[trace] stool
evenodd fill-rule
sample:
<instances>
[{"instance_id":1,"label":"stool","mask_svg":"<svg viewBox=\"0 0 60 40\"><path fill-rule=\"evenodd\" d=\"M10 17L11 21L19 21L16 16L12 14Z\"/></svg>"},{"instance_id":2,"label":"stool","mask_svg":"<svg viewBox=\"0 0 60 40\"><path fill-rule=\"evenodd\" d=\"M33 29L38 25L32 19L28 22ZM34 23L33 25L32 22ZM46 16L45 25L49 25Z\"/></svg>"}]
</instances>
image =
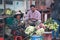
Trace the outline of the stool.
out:
<instances>
[{"instance_id":1,"label":"stool","mask_svg":"<svg viewBox=\"0 0 60 40\"><path fill-rule=\"evenodd\" d=\"M14 40L23 40L22 36L14 36Z\"/></svg>"},{"instance_id":2,"label":"stool","mask_svg":"<svg viewBox=\"0 0 60 40\"><path fill-rule=\"evenodd\" d=\"M0 40L4 40L4 38L2 37L0 37Z\"/></svg>"}]
</instances>

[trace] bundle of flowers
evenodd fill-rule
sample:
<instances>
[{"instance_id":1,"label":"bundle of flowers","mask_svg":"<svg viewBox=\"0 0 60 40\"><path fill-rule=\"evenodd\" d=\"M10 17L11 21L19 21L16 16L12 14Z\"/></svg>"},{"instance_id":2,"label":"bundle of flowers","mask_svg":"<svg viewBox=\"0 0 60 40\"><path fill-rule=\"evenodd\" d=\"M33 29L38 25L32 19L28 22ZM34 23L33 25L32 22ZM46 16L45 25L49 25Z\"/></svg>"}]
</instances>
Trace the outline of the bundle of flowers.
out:
<instances>
[{"instance_id":1,"label":"bundle of flowers","mask_svg":"<svg viewBox=\"0 0 60 40\"><path fill-rule=\"evenodd\" d=\"M35 29L35 27L34 26L30 26L26 28L25 33L29 35L32 34Z\"/></svg>"},{"instance_id":2,"label":"bundle of flowers","mask_svg":"<svg viewBox=\"0 0 60 40\"><path fill-rule=\"evenodd\" d=\"M44 29L43 28L39 28L41 29L36 30L36 35L40 35L40 36L44 33Z\"/></svg>"},{"instance_id":3,"label":"bundle of flowers","mask_svg":"<svg viewBox=\"0 0 60 40\"><path fill-rule=\"evenodd\" d=\"M51 18L47 20L44 24L46 27L46 29L50 29L56 31L57 31L58 26L59 26L57 22L56 22Z\"/></svg>"},{"instance_id":4,"label":"bundle of flowers","mask_svg":"<svg viewBox=\"0 0 60 40\"><path fill-rule=\"evenodd\" d=\"M42 35L44 32L44 28L35 29L37 28L33 26L30 26L26 28L25 33L31 36L35 34L36 35Z\"/></svg>"}]
</instances>

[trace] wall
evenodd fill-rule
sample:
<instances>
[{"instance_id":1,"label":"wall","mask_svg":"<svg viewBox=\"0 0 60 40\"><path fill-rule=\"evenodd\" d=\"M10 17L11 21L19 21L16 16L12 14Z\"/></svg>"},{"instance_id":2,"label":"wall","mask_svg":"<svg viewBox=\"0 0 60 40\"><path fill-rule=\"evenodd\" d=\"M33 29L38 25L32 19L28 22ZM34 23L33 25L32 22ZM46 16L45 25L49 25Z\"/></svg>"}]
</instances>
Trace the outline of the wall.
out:
<instances>
[{"instance_id":1,"label":"wall","mask_svg":"<svg viewBox=\"0 0 60 40\"><path fill-rule=\"evenodd\" d=\"M11 5L6 4L6 8L9 8L16 11L21 10L23 12L25 12L25 7L24 3L25 5L24 1L13 1L13 4ZM4 9L4 5L2 4L0 4L0 9ZM17 2L18 2L18 3L17 4Z\"/></svg>"},{"instance_id":2,"label":"wall","mask_svg":"<svg viewBox=\"0 0 60 40\"><path fill-rule=\"evenodd\" d=\"M49 7L50 7L50 6L53 1L54 0L46 0L46 6Z\"/></svg>"},{"instance_id":3,"label":"wall","mask_svg":"<svg viewBox=\"0 0 60 40\"><path fill-rule=\"evenodd\" d=\"M0 4L0 9L4 9L4 8L3 4Z\"/></svg>"},{"instance_id":4,"label":"wall","mask_svg":"<svg viewBox=\"0 0 60 40\"><path fill-rule=\"evenodd\" d=\"M26 0L22 1L13 1L13 4L11 5L6 4L6 8L9 8L16 11L21 10L24 14L26 11L26 10L30 9L30 1ZM2 4L0 4L0 9L4 9L4 5ZM33 2L31 3L35 5L35 1L31 1Z\"/></svg>"}]
</instances>

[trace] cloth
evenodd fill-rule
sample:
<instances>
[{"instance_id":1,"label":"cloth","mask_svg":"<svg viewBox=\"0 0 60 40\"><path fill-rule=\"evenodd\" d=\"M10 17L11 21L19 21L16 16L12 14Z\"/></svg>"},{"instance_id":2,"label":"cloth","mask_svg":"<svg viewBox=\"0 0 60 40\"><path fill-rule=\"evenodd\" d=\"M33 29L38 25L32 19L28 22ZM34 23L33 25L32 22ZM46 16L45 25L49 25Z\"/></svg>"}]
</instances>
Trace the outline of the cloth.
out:
<instances>
[{"instance_id":1,"label":"cloth","mask_svg":"<svg viewBox=\"0 0 60 40\"><path fill-rule=\"evenodd\" d=\"M8 26L13 24L13 22L14 18L12 17L7 17L6 19L5 17L5 22Z\"/></svg>"},{"instance_id":2,"label":"cloth","mask_svg":"<svg viewBox=\"0 0 60 40\"><path fill-rule=\"evenodd\" d=\"M41 20L41 15L39 11L35 10L35 12L33 12L30 10L27 14L27 19L31 19L32 18L39 20ZM33 21L35 21L34 19Z\"/></svg>"},{"instance_id":3,"label":"cloth","mask_svg":"<svg viewBox=\"0 0 60 40\"><path fill-rule=\"evenodd\" d=\"M21 23L23 22L20 22L23 20L17 20L15 17L13 24L11 25L10 26L12 30L16 30L21 28L25 29L25 25ZM18 24L19 24L19 25L18 26Z\"/></svg>"},{"instance_id":4,"label":"cloth","mask_svg":"<svg viewBox=\"0 0 60 40\"><path fill-rule=\"evenodd\" d=\"M13 35L16 35L21 36L19 35L23 36L23 33L25 37L24 31L25 29L25 25L21 23L21 20L14 19L13 25L10 26L12 30L13 32L14 30L14 33L12 32Z\"/></svg>"}]
</instances>

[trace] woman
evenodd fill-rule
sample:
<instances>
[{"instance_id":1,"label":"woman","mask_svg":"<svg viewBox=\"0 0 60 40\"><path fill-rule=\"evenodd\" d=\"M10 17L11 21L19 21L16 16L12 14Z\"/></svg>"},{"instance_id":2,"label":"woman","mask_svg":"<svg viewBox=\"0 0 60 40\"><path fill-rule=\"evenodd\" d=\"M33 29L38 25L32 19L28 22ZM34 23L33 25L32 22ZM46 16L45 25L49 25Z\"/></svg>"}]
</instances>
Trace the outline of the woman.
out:
<instances>
[{"instance_id":1,"label":"woman","mask_svg":"<svg viewBox=\"0 0 60 40\"><path fill-rule=\"evenodd\" d=\"M25 26L22 20L21 21L22 16L21 18L21 14L22 13L18 12L14 15L14 21L12 27L13 27L12 31L14 35L26 37L27 36L24 32L25 28Z\"/></svg>"},{"instance_id":2,"label":"woman","mask_svg":"<svg viewBox=\"0 0 60 40\"><path fill-rule=\"evenodd\" d=\"M23 21L21 15L20 11L19 13L18 11L14 16L14 21L13 25L17 27L17 29L21 27L19 26L23 26L20 28L25 28L23 22L22 24Z\"/></svg>"}]
</instances>

